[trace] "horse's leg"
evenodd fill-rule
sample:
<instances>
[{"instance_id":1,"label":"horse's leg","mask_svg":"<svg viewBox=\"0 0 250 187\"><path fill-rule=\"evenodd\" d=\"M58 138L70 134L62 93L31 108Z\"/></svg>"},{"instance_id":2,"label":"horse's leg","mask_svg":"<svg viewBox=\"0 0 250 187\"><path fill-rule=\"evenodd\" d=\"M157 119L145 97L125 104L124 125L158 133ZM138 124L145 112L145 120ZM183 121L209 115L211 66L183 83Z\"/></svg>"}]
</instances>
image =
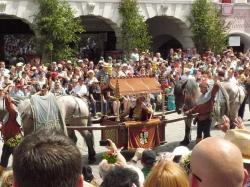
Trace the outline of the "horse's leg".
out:
<instances>
[{"instance_id":1,"label":"horse's leg","mask_svg":"<svg viewBox=\"0 0 250 187\"><path fill-rule=\"evenodd\" d=\"M245 110L245 106L247 101L247 97L246 95L241 105L240 106L239 110L238 115L239 116L243 119Z\"/></svg>"},{"instance_id":2,"label":"horse's leg","mask_svg":"<svg viewBox=\"0 0 250 187\"><path fill-rule=\"evenodd\" d=\"M77 137L74 130L68 130L68 136L76 145L77 141Z\"/></svg>"},{"instance_id":3,"label":"horse's leg","mask_svg":"<svg viewBox=\"0 0 250 187\"><path fill-rule=\"evenodd\" d=\"M240 106L240 105L237 101L237 103L235 102L233 103L231 103L230 108L230 113L229 117L230 121L230 129L234 129L235 127L234 123L233 123L236 117L238 117L238 113Z\"/></svg>"},{"instance_id":4,"label":"horse's leg","mask_svg":"<svg viewBox=\"0 0 250 187\"><path fill-rule=\"evenodd\" d=\"M25 136L32 133L34 130L33 120L28 117L24 117L23 119L22 117L22 128L24 135Z\"/></svg>"},{"instance_id":5,"label":"horse's leg","mask_svg":"<svg viewBox=\"0 0 250 187\"><path fill-rule=\"evenodd\" d=\"M191 129L192 117L187 117L189 118L185 119L185 134L184 138L180 143L180 145L188 145L190 143L191 139Z\"/></svg>"},{"instance_id":6,"label":"horse's leg","mask_svg":"<svg viewBox=\"0 0 250 187\"><path fill-rule=\"evenodd\" d=\"M93 135L90 131L84 130L79 130L80 133L84 138L88 148L88 159L90 164L95 162L96 160L95 156L96 154L96 153L94 149L94 140Z\"/></svg>"},{"instance_id":7,"label":"horse's leg","mask_svg":"<svg viewBox=\"0 0 250 187\"><path fill-rule=\"evenodd\" d=\"M88 156L89 162L90 164L95 162L96 160L95 156L96 154L95 150L94 149L94 140L93 133L89 131L85 130L79 130L79 132L84 138L88 148ZM79 124L82 124L84 126L91 126L91 119L90 115L88 120L84 119L80 121L82 122Z\"/></svg>"}]
</instances>

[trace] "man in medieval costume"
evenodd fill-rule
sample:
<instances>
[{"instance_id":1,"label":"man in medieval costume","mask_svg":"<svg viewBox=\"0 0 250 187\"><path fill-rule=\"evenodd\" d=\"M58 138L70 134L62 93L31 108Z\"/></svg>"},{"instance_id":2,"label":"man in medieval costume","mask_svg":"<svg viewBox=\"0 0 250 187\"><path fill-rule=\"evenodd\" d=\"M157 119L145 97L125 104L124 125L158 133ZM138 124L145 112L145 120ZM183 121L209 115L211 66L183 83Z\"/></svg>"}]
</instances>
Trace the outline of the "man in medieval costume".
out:
<instances>
[{"instance_id":1,"label":"man in medieval costume","mask_svg":"<svg viewBox=\"0 0 250 187\"><path fill-rule=\"evenodd\" d=\"M197 118L196 116L197 126L197 131L196 144L204 138L210 137L210 130L212 122L211 115L213 110L215 97L220 87L220 82L215 83L212 89L210 90L209 91L209 86L207 80L203 80L199 85L201 94L197 100L195 106L189 110L184 113L187 115L189 115L193 113L198 113Z\"/></svg>"},{"instance_id":2,"label":"man in medieval costume","mask_svg":"<svg viewBox=\"0 0 250 187\"><path fill-rule=\"evenodd\" d=\"M1 131L4 144L3 145L1 158L0 165L0 176L1 176L3 172L8 165L8 161L16 146L21 142L22 136L20 123L18 119L18 113L16 107L13 103L12 98L9 96L5 96L3 91L1 87L0 90L0 97L2 98L6 108L7 112L7 113L4 118L1 122Z\"/></svg>"}]
</instances>

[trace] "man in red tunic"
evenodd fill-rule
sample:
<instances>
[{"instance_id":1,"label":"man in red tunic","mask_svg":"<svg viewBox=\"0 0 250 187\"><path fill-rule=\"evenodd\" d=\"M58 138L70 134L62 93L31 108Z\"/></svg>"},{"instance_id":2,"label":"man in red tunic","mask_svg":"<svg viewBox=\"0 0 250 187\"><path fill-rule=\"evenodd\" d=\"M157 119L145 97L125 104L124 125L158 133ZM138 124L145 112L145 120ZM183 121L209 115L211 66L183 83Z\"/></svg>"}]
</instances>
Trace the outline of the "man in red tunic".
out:
<instances>
[{"instance_id":1,"label":"man in red tunic","mask_svg":"<svg viewBox=\"0 0 250 187\"><path fill-rule=\"evenodd\" d=\"M210 129L212 120L211 118L211 114L213 110L214 102L215 97L218 91L219 91L219 87L220 83L219 82L215 83L211 91L209 91L209 86L207 81L205 80L201 82L199 86L200 88L201 94L197 101L195 106L191 109L185 112L186 115L190 115L192 113L198 113L197 118L196 116L197 124L197 134L196 143L197 143L202 140L202 138L205 138L210 137Z\"/></svg>"},{"instance_id":2,"label":"man in red tunic","mask_svg":"<svg viewBox=\"0 0 250 187\"><path fill-rule=\"evenodd\" d=\"M9 158L12 153L13 155L14 148L21 142L22 136L21 132L21 128L17 121L16 120L18 114L14 104L13 103L11 97L7 96L4 96L6 110L8 111L9 115L9 117L6 123L5 124L1 124L1 128L4 144L2 150L1 160L0 165L0 176L1 176L4 170L8 165ZM3 93L0 94L2 94L2 98L3 97ZM0 91L1 93L2 92L2 90Z\"/></svg>"}]
</instances>

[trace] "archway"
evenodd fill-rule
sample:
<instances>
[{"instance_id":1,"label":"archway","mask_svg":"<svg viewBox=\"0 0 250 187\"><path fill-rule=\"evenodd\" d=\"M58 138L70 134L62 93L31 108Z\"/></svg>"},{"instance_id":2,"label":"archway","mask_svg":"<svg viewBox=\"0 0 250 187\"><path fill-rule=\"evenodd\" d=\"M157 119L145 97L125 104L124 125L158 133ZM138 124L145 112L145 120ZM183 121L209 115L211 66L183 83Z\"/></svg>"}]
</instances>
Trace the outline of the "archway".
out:
<instances>
[{"instance_id":1,"label":"archway","mask_svg":"<svg viewBox=\"0 0 250 187\"><path fill-rule=\"evenodd\" d=\"M85 27L86 32L84 32L81 36L80 54L82 58L90 58L88 59L93 60L96 62L100 59L101 56L105 57L109 56L113 56L114 58L116 48L117 36L117 32L118 28L116 24L115 24L109 20L99 16L88 15L86 16L80 16L82 25Z\"/></svg>"},{"instance_id":2,"label":"archway","mask_svg":"<svg viewBox=\"0 0 250 187\"><path fill-rule=\"evenodd\" d=\"M175 48L173 49L181 48L185 50L186 49L194 47L193 40L192 42L191 35L191 31L189 30L187 25L182 21L181 20L174 17L168 16L155 16L155 17L148 19L146 22L148 26L149 33L150 33L153 39L152 42L151 50L154 52L161 52L162 56L166 57L168 53L170 48Z\"/></svg>"},{"instance_id":3,"label":"archway","mask_svg":"<svg viewBox=\"0 0 250 187\"><path fill-rule=\"evenodd\" d=\"M152 42L152 46L151 46L153 51L155 52L159 52L163 55L162 56L164 59L167 58L167 52L172 48L174 49L183 48L182 44L175 38L169 35L160 35L155 37L154 37Z\"/></svg>"},{"instance_id":4,"label":"archway","mask_svg":"<svg viewBox=\"0 0 250 187\"><path fill-rule=\"evenodd\" d=\"M229 37L232 36L239 36L240 38L240 46L232 46L234 50L234 51L239 52L244 52L248 50L249 48L250 50L250 35L247 33L242 32L238 31L234 31L230 33L229 32Z\"/></svg>"},{"instance_id":5,"label":"archway","mask_svg":"<svg viewBox=\"0 0 250 187\"><path fill-rule=\"evenodd\" d=\"M2 14L0 16L0 60L5 60L7 64L8 63L14 63L18 60L15 59L20 59L21 56L24 61L26 61L32 56L36 54L35 36L34 32L31 27L31 24L27 21L23 19L13 16Z\"/></svg>"}]
</instances>

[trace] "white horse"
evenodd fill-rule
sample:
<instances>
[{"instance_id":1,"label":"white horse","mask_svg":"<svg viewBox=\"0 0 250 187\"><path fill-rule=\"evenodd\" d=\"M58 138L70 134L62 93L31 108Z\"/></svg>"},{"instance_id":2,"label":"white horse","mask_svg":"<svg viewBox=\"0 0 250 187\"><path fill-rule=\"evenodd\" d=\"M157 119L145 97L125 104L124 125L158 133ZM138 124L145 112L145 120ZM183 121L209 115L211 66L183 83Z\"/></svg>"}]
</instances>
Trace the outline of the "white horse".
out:
<instances>
[{"instance_id":1,"label":"white horse","mask_svg":"<svg viewBox=\"0 0 250 187\"><path fill-rule=\"evenodd\" d=\"M66 95L68 96L61 96L56 99L59 109L60 109L62 118L67 126L86 126L91 125L91 120L88 106L87 101L70 95ZM19 112L21 115L21 120L23 131L25 136L33 132L34 130L34 122L31 104L31 101L28 97L27 99L21 100L17 107ZM79 132L84 138L88 147L88 150L89 162L94 162L95 160L95 154L93 136L91 132L86 130L78 130ZM77 140L73 130L67 130L68 136L73 139L74 142L78 141Z\"/></svg>"}]
</instances>

